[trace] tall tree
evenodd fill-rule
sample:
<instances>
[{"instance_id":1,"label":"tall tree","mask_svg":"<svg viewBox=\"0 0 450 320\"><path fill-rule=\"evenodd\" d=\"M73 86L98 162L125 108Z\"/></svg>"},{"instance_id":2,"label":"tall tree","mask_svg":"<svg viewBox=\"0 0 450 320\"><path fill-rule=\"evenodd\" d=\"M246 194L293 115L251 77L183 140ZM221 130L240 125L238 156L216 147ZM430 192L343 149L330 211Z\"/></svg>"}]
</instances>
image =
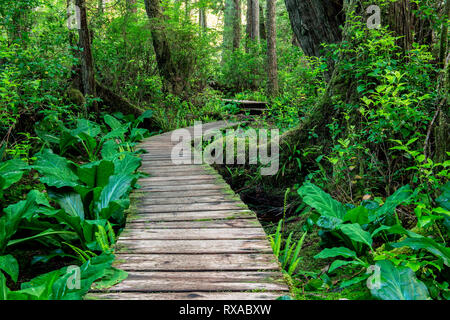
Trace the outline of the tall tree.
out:
<instances>
[{"instance_id":1,"label":"tall tree","mask_svg":"<svg viewBox=\"0 0 450 320\"><path fill-rule=\"evenodd\" d=\"M240 45L241 35L241 5L240 0L233 0L233 50L239 49Z\"/></svg>"},{"instance_id":2,"label":"tall tree","mask_svg":"<svg viewBox=\"0 0 450 320\"><path fill-rule=\"evenodd\" d=\"M260 1L259 8L260 6L259 14L260 24L259 22L260 38L262 40L267 40L266 27L263 5Z\"/></svg>"},{"instance_id":3,"label":"tall tree","mask_svg":"<svg viewBox=\"0 0 450 320\"><path fill-rule=\"evenodd\" d=\"M251 39L259 43L260 39L260 11L259 0L252 0L251 12L252 10L251 16L252 20L251 21L251 29L252 27Z\"/></svg>"},{"instance_id":4,"label":"tall tree","mask_svg":"<svg viewBox=\"0 0 450 320\"><path fill-rule=\"evenodd\" d=\"M267 30L268 62L268 89L270 96L276 96L279 90L278 77L277 52L276 51L276 0L267 0Z\"/></svg>"},{"instance_id":5,"label":"tall tree","mask_svg":"<svg viewBox=\"0 0 450 320\"><path fill-rule=\"evenodd\" d=\"M75 4L79 9L80 14L79 29L79 47L82 49L81 54L81 79L82 89L85 96L96 97L96 92L95 75L94 64L91 47L91 37L88 25L87 17L86 4L85 0L76 0ZM98 106L94 101L93 107L97 113L98 111Z\"/></svg>"},{"instance_id":6,"label":"tall tree","mask_svg":"<svg viewBox=\"0 0 450 320\"><path fill-rule=\"evenodd\" d=\"M206 33L207 31L207 16L206 9L203 5L200 9L199 7L199 23L200 29L202 33Z\"/></svg>"},{"instance_id":7,"label":"tall tree","mask_svg":"<svg viewBox=\"0 0 450 320\"><path fill-rule=\"evenodd\" d=\"M342 38L340 26L344 24L345 18L343 11L343 1L335 1L313 0L309 1L301 0L285 0L291 23L294 32L303 51L309 56L321 56L321 43L339 43Z\"/></svg>"},{"instance_id":8,"label":"tall tree","mask_svg":"<svg viewBox=\"0 0 450 320\"><path fill-rule=\"evenodd\" d=\"M177 95L181 95L187 88L188 85L187 76L183 74L181 70L173 60L172 54L169 42L167 38L166 31L164 24L165 17L162 11L161 4L161 0L144 0L146 12L150 20L150 25L154 50L155 51L158 68L160 75L163 81L163 87L164 91Z\"/></svg>"},{"instance_id":9,"label":"tall tree","mask_svg":"<svg viewBox=\"0 0 450 320\"><path fill-rule=\"evenodd\" d=\"M247 39L253 39L252 31L252 18L253 20L252 11L252 5L253 1L251 0L247 0L247 6L246 4L247 9L246 18L246 35ZM246 46L246 50L248 51L248 46Z\"/></svg>"}]
</instances>

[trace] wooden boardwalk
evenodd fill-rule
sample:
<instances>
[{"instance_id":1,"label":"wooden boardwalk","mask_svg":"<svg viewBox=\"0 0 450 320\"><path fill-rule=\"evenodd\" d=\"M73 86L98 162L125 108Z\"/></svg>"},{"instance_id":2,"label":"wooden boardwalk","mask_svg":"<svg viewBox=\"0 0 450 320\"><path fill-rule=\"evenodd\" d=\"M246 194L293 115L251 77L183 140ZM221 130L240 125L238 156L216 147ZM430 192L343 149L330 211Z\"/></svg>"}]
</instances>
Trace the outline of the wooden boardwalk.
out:
<instances>
[{"instance_id":1,"label":"wooden boardwalk","mask_svg":"<svg viewBox=\"0 0 450 320\"><path fill-rule=\"evenodd\" d=\"M126 280L103 292L91 292L86 299L167 300L177 299L220 300L275 299L280 296L290 294L266 236L255 214L248 209L214 170L210 166L189 164L175 165L171 160L171 151L176 142L171 142L171 132L146 139L140 146L150 153L143 155L143 166L141 170L149 173L151 177L140 179L139 184L143 187L134 193L135 212L128 216L127 224L116 245L116 267L127 271L129 275ZM203 130L224 128L230 125L223 121L203 125ZM193 127L188 128L193 135Z\"/></svg>"}]
</instances>

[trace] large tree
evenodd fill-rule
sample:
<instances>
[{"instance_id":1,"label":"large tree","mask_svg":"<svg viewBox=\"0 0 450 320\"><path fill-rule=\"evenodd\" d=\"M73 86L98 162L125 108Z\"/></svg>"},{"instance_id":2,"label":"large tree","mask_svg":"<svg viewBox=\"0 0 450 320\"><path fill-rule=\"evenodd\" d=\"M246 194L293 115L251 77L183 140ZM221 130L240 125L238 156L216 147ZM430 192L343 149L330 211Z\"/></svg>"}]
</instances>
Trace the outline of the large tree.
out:
<instances>
[{"instance_id":1,"label":"large tree","mask_svg":"<svg viewBox=\"0 0 450 320\"><path fill-rule=\"evenodd\" d=\"M188 87L187 75L183 74L182 68L179 68L173 59L170 44L168 40L164 23L166 18L163 13L160 0L144 0L146 12L150 20L150 25L153 45L155 53L159 72L163 82L163 87L164 91L177 95L181 95Z\"/></svg>"},{"instance_id":2,"label":"large tree","mask_svg":"<svg viewBox=\"0 0 450 320\"><path fill-rule=\"evenodd\" d=\"M91 36L88 25L87 17L86 4L85 0L76 0L75 4L79 9L80 14L79 29L79 47L82 49L81 54L81 83L83 92L85 96L96 97L96 90L95 75L94 64L91 47ZM97 104L94 101L93 108L98 112Z\"/></svg>"},{"instance_id":3,"label":"large tree","mask_svg":"<svg viewBox=\"0 0 450 320\"><path fill-rule=\"evenodd\" d=\"M267 65L268 73L268 90L270 95L273 96L277 94L279 89L278 80L277 52L276 51L276 0L267 0L267 35L268 57L268 67Z\"/></svg>"}]
</instances>

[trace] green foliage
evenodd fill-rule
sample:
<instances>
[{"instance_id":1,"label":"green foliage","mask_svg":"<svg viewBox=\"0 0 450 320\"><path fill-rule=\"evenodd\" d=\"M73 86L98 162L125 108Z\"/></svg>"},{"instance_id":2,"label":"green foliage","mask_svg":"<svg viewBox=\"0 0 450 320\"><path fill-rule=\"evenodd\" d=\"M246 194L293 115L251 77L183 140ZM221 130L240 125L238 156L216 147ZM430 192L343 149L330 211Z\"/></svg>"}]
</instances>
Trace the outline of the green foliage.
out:
<instances>
[{"instance_id":1,"label":"green foliage","mask_svg":"<svg viewBox=\"0 0 450 320\"><path fill-rule=\"evenodd\" d=\"M292 231L287 238L287 239L283 245L283 249L281 249L283 240L282 237L282 228L283 220L280 220L277 227L276 231L274 235L269 235L269 239L273 250L275 255L279 260L283 269L287 272L288 275L292 276L296 270L298 265L301 260L300 254L306 234L305 232L295 245L295 243L292 243L293 233Z\"/></svg>"},{"instance_id":2,"label":"green foliage","mask_svg":"<svg viewBox=\"0 0 450 320\"><path fill-rule=\"evenodd\" d=\"M380 273L379 277L373 285L371 292L375 297L384 300L430 300L428 290L425 284L417 279L414 273L410 268L404 267L397 267L390 261L383 260L376 263L376 267L380 268Z\"/></svg>"}]
</instances>

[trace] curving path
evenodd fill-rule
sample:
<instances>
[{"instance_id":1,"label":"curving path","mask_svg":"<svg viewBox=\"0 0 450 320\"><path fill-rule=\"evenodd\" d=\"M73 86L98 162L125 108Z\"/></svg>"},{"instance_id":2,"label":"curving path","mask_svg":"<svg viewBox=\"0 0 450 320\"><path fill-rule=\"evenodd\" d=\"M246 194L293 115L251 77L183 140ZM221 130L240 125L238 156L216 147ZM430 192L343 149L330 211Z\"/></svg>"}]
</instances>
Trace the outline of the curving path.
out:
<instances>
[{"instance_id":1,"label":"curving path","mask_svg":"<svg viewBox=\"0 0 450 320\"><path fill-rule=\"evenodd\" d=\"M104 292L92 292L86 297L90 299L108 299L169 300L176 299L221 300L272 299L290 293L265 233L254 213L248 209L216 172L210 166L190 164L176 165L171 162L171 149L176 143L171 141L171 133L165 133L145 140L140 146L149 152L143 156L143 171L149 173L150 177L141 179L139 183L142 188L133 193L135 207L133 213L129 214L127 224L116 245L116 267L127 271L129 275L127 279ZM221 121L203 125L203 129L219 129L229 127L231 123ZM193 134L193 126L186 129Z\"/></svg>"}]
</instances>

